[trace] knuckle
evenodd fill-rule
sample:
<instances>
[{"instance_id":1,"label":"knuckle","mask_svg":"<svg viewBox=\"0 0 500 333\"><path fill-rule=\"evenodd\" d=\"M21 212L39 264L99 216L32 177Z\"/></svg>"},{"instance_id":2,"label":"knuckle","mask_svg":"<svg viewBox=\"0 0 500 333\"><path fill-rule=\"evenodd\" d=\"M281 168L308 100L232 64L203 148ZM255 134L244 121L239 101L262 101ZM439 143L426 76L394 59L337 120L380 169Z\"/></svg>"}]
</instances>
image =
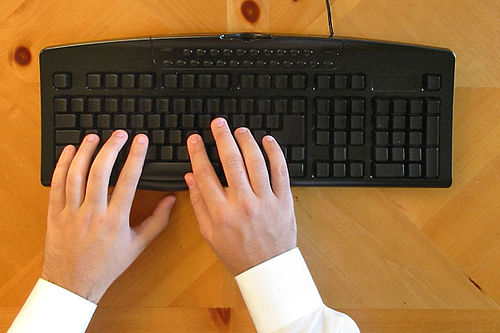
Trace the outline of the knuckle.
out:
<instances>
[{"instance_id":1,"label":"knuckle","mask_svg":"<svg viewBox=\"0 0 500 333\"><path fill-rule=\"evenodd\" d=\"M99 167L92 170L91 174L91 178L95 181L99 181L97 182L103 181L107 179L107 171L104 169Z\"/></svg>"},{"instance_id":2,"label":"knuckle","mask_svg":"<svg viewBox=\"0 0 500 333\"><path fill-rule=\"evenodd\" d=\"M258 208L256 204L247 198L244 198L240 203L240 208L243 215L247 219L255 217L258 210Z\"/></svg>"},{"instance_id":3,"label":"knuckle","mask_svg":"<svg viewBox=\"0 0 500 333\"><path fill-rule=\"evenodd\" d=\"M241 169L243 162L241 157L234 154L233 154L229 156L228 157L226 160L227 166L232 169Z\"/></svg>"},{"instance_id":4,"label":"knuckle","mask_svg":"<svg viewBox=\"0 0 500 333\"><path fill-rule=\"evenodd\" d=\"M130 187L135 186L138 178L136 174L130 173L127 172L121 176L119 181L124 185L128 187Z\"/></svg>"},{"instance_id":5,"label":"knuckle","mask_svg":"<svg viewBox=\"0 0 500 333\"><path fill-rule=\"evenodd\" d=\"M210 177L211 173L211 166L207 165L203 165L200 169L198 173L201 179L206 179L204 178Z\"/></svg>"}]
</instances>

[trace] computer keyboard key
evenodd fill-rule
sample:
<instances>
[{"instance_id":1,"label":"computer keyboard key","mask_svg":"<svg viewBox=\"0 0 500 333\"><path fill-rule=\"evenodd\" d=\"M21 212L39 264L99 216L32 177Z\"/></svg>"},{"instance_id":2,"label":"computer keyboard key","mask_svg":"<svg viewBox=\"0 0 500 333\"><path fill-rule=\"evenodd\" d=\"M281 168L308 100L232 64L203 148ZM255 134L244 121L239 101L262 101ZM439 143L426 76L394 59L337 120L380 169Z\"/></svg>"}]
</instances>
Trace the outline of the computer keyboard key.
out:
<instances>
[{"instance_id":1,"label":"computer keyboard key","mask_svg":"<svg viewBox=\"0 0 500 333\"><path fill-rule=\"evenodd\" d=\"M208 98L206 102L206 109L207 113L212 114L216 114L220 112L220 100L217 98Z\"/></svg>"},{"instance_id":2,"label":"computer keyboard key","mask_svg":"<svg viewBox=\"0 0 500 333\"><path fill-rule=\"evenodd\" d=\"M305 99L293 99L292 102L292 113L304 113L306 110L306 103Z\"/></svg>"},{"instance_id":3,"label":"computer keyboard key","mask_svg":"<svg viewBox=\"0 0 500 333\"><path fill-rule=\"evenodd\" d=\"M229 88L229 76L225 74L217 74L215 77L215 87L217 88L224 89Z\"/></svg>"},{"instance_id":4,"label":"computer keyboard key","mask_svg":"<svg viewBox=\"0 0 500 333\"><path fill-rule=\"evenodd\" d=\"M143 113L147 113L152 112L153 108L153 104L152 99L148 98L140 98L139 101L139 111Z\"/></svg>"},{"instance_id":5,"label":"computer keyboard key","mask_svg":"<svg viewBox=\"0 0 500 333\"><path fill-rule=\"evenodd\" d=\"M242 74L240 80L241 84L241 88L244 89L253 89L254 87L255 79L254 75L248 74L244 74L243 76Z\"/></svg>"},{"instance_id":6,"label":"computer keyboard key","mask_svg":"<svg viewBox=\"0 0 500 333\"><path fill-rule=\"evenodd\" d=\"M316 132L316 144L319 145L329 145L330 141L329 139L330 135L331 134L327 131L320 131Z\"/></svg>"},{"instance_id":7,"label":"computer keyboard key","mask_svg":"<svg viewBox=\"0 0 500 333\"><path fill-rule=\"evenodd\" d=\"M198 127L202 129L206 129L210 128L211 119L210 115L206 114L202 114L198 116Z\"/></svg>"},{"instance_id":8,"label":"computer keyboard key","mask_svg":"<svg viewBox=\"0 0 500 333\"><path fill-rule=\"evenodd\" d=\"M349 167L349 176L352 177L363 177L364 173L363 167L363 163L357 162L353 163L351 163Z\"/></svg>"},{"instance_id":9,"label":"computer keyboard key","mask_svg":"<svg viewBox=\"0 0 500 333\"><path fill-rule=\"evenodd\" d=\"M191 163L179 162L153 162L151 163L146 163L143 169L141 177L142 180L155 181L180 181L184 180L184 175L189 172L192 172Z\"/></svg>"},{"instance_id":10,"label":"computer keyboard key","mask_svg":"<svg viewBox=\"0 0 500 333\"><path fill-rule=\"evenodd\" d=\"M392 161L399 162L403 162L405 159L405 148L403 147L395 147L390 150L392 150L391 153Z\"/></svg>"},{"instance_id":11,"label":"computer keyboard key","mask_svg":"<svg viewBox=\"0 0 500 333\"><path fill-rule=\"evenodd\" d=\"M304 147L298 147L296 146L291 148L291 159L294 161L300 161L305 159L305 151Z\"/></svg>"},{"instance_id":12,"label":"computer keyboard key","mask_svg":"<svg viewBox=\"0 0 500 333\"><path fill-rule=\"evenodd\" d=\"M65 98L55 98L54 101L54 111L57 112L67 112L68 110L68 100Z\"/></svg>"},{"instance_id":13,"label":"computer keyboard key","mask_svg":"<svg viewBox=\"0 0 500 333\"><path fill-rule=\"evenodd\" d=\"M394 99L393 102L393 113L399 115L405 114L406 112L407 103L406 100L398 99Z\"/></svg>"},{"instance_id":14,"label":"computer keyboard key","mask_svg":"<svg viewBox=\"0 0 500 333\"><path fill-rule=\"evenodd\" d=\"M347 126L347 116L334 116L333 119L333 128L336 129L345 129Z\"/></svg>"},{"instance_id":15,"label":"computer keyboard key","mask_svg":"<svg viewBox=\"0 0 500 333\"><path fill-rule=\"evenodd\" d=\"M122 112L129 113L135 112L135 99L131 98L124 98L123 100L122 98L121 108Z\"/></svg>"},{"instance_id":16,"label":"computer keyboard key","mask_svg":"<svg viewBox=\"0 0 500 333\"><path fill-rule=\"evenodd\" d=\"M170 130L169 132L168 130L169 136L169 143L172 144L180 144L181 142L181 131L179 130Z\"/></svg>"},{"instance_id":17,"label":"computer keyboard key","mask_svg":"<svg viewBox=\"0 0 500 333\"><path fill-rule=\"evenodd\" d=\"M100 128L109 128L110 126L111 121L110 119L110 115L100 114L98 115L97 116L97 127Z\"/></svg>"},{"instance_id":18,"label":"computer keyboard key","mask_svg":"<svg viewBox=\"0 0 500 333\"><path fill-rule=\"evenodd\" d=\"M173 89L178 87L178 79L176 74L165 74L164 77L164 84L165 88L169 89Z\"/></svg>"},{"instance_id":19,"label":"computer keyboard key","mask_svg":"<svg viewBox=\"0 0 500 333\"><path fill-rule=\"evenodd\" d=\"M161 125L161 119L160 115L156 114L149 114L147 117L147 127L150 128L159 128Z\"/></svg>"},{"instance_id":20,"label":"computer keyboard key","mask_svg":"<svg viewBox=\"0 0 500 333\"><path fill-rule=\"evenodd\" d=\"M422 176L422 170L421 164L417 164L411 163L408 166L408 176L411 178L418 178Z\"/></svg>"},{"instance_id":21,"label":"computer keyboard key","mask_svg":"<svg viewBox=\"0 0 500 333\"><path fill-rule=\"evenodd\" d=\"M193 128L194 126L194 115L190 114L185 114L181 115L181 127L184 128Z\"/></svg>"},{"instance_id":22,"label":"computer keyboard key","mask_svg":"<svg viewBox=\"0 0 500 333\"><path fill-rule=\"evenodd\" d=\"M257 143L260 145L262 144L262 140L265 135L266 137L266 131L262 130L254 130L256 131L252 131L254 137Z\"/></svg>"},{"instance_id":23,"label":"computer keyboard key","mask_svg":"<svg viewBox=\"0 0 500 333\"><path fill-rule=\"evenodd\" d=\"M427 90L439 90L441 87L441 79L440 75L425 75L424 78L424 89Z\"/></svg>"},{"instance_id":24,"label":"computer keyboard key","mask_svg":"<svg viewBox=\"0 0 500 333\"><path fill-rule=\"evenodd\" d=\"M345 145L347 142L347 132L343 131L333 131L333 144L336 145Z\"/></svg>"},{"instance_id":25,"label":"computer keyboard key","mask_svg":"<svg viewBox=\"0 0 500 333\"><path fill-rule=\"evenodd\" d=\"M207 74L200 74L198 78L198 84L200 88L206 89L211 88L212 84L212 76Z\"/></svg>"},{"instance_id":26,"label":"computer keyboard key","mask_svg":"<svg viewBox=\"0 0 500 333\"><path fill-rule=\"evenodd\" d=\"M439 114L440 110L440 103L439 99L431 98L430 98L426 100L426 110L428 114Z\"/></svg>"},{"instance_id":27,"label":"computer keyboard key","mask_svg":"<svg viewBox=\"0 0 500 333\"><path fill-rule=\"evenodd\" d=\"M364 141L364 135L362 131L351 131L350 134L350 144L353 145L363 145Z\"/></svg>"},{"instance_id":28,"label":"computer keyboard key","mask_svg":"<svg viewBox=\"0 0 500 333\"><path fill-rule=\"evenodd\" d=\"M439 173L439 149L437 148L426 148L425 160L426 168L426 177L429 178L434 178L438 177Z\"/></svg>"},{"instance_id":29,"label":"computer keyboard key","mask_svg":"<svg viewBox=\"0 0 500 333\"><path fill-rule=\"evenodd\" d=\"M266 89L271 88L271 75L267 74L259 74L257 78L257 87L260 88Z\"/></svg>"},{"instance_id":30,"label":"computer keyboard key","mask_svg":"<svg viewBox=\"0 0 500 333\"><path fill-rule=\"evenodd\" d=\"M346 175L346 164L344 163L333 163L333 177L345 177Z\"/></svg>"},{"instance_id":31,"label":"computer keyboard key","mask_svg":"<svg viewBox=\"0 0 500 333\"><path fill-rule=\"evenodd\" d=\"M404 177L405 173L405 171L404 164L375 164L375 177L388 178L397 178Z\"/></svg>"},{"instance_id":32,"label":"computer keyboard key","mask_svg":"<svg viewBox=\"0 0 500 333\"><path fill-rule=\"evenodd\" d=\"M185 113L186 109L186 100L182 98L177 98L173 100L173 111L174 113L178 113L180 114Z\"/></svg>"},{"instance_id":33,"label":"computer keyboard key","mask_svg":"<svg viewBox=\"0 0 500 333\"><path fill-rule=\"evenodd\" d=\"M240 105L241 109L241 113L246 114L250 114L254 112L254 100L250 98L242 98L241 101Z\"/></svg>"},{"instance_id":34,"label":"computer keyboard key","mask_svg":"<svg viewBox=\"0 0 500 333\"><path fill-rule=\"evenodd\" d=\"M376 132L375 133L375 144L379 146L385 146L389 145L389 133L387 132L382 132L378 131Z\"/></svg>"},{"instance_id":35,"label":"computer keyboard key","mask_svg":"<svg viewBox=\"0 0 500 333\"><path fill-rule=\"evenodd\" d=\"M224 113L229 114L236 113L237 111L237 100L235 99L225 99L223 109Z\"/></svg>"},{"instance_id":36,"label":"computer keyboard key","mask_svg":"<svg viewBox=\"0 0 500 333\"><path fill-rule=\"evenodd\" d=\"M252 129L258 129L262 128L263 122L263 116L261 115L250 115L249 118L249 128Z\"/></svg>"},{"instance_id":37,"label":"computer keyboard key","mask_svg":"<svg viewBox=\"0 0 500 333\"><path fill-rule=\"evenodd\" d=\"M331 88L331 79L329 75L318 75L317 79L317 83L316 86L318 90L326 90Z\"/></svg>"},{"instance_id":38,"label":"computer keyboard key","mask_svg":"<svg viewBox=\"0 0 500 333\"><path fill-rule=\"evenodd\" d=\"M351 128L354 129L362 129L364 126L364 118L365 117L356 115L350 117L351 121Z\"/></svg>"},{"instance_id":39,"label":"computer keyboard key","mask_svg":"<svg viewBox=\"0 0 500 333\"><path fill-rule=\"evenodd\" d=\"M348 79L347 75L334 75L334 88L337 89L347 89L347 83Z\"/></svg>"},{"instance_id":40,"label":"computer keyboard key","mask_svg":"<svg viewBox=\"0 0 500 333\"><path fill-rule=\"evenodd\" d=\"M405 116L395 116L393 117L392 118L392 129L405 129L406 125L406 120Z\"/></svg>"},{"instance_id":41,"label":"computer keyboard key","mask_svg":"<svg viewBox=\"0 0 500 333\"><path fill-rule=\"evenodd\" d=\"M165 127L168 128L177 128L178 118L177 114L168 114L166 115L165 116Z\"/></svg>"},{"instance_id":42,"label":"computer keyboard key","mask_svg":"<svg viewBox=\"0 0 500 333\"><path fill-rule=\"evenodd\" d=\"M89 112L96 113L101 112L102 108L102 99L100 98L89 98L87 102L88 113Z\"/></svg>"},{"instance_id":43,"label":"computer keyboard key","mask_svg":"<svg viewBox=\"0 0 500 333\"><path fill-rule=\"evenodd\" d=\"M392 135L392 145L397 146L401 146L405 144L405 132L393 132Z\"/></svg>"},{"instance_id":44,"label":"computer keyboard key","mask_svg":"<svg viewBox=\"0 0 500 333\"><path fill-rule=\"evenodd\" d=\"M328 99L318 99L316 102L317 107L316 110L318 114L329 114L330 112L330 100Z\"/></svg>"},{"instance_id":45,"label":"computer keyboard key","mask_svg":"<svg viewBox=\"0 0 500 333\"><path fill-rule=\"evenodd\" d=\"M356 98L351 100L351 113L356 114L361 113L361 114L365 113L365 104L363 99Z\"/></svg>"},{"instance_id":46,"label":"computer keyboard key","mask_svg":"<svg viewBox=\"0 0 500 333\"><path fill-rule=\"evenodd\" d=\"M302 163L289 163L288 165L289 175L291 178L302 177L304 176L304 164Z\"/></svg>"},{"instance_id":47,"label":"computer keyboard key","mask_svg":"<svg viewBox=\"0 0 500 333\"><path fill-rule=\"evenodd\" d=\"M426 144L430 146L437 146L439 142L439 117L437 116L428 116L426 120Z\"/></svg>"},{"instance_id":48,"label":"computer keyboard key","mask_svg":"<svg viewBox=\"0 0 500 333\"><path fill-rule=\"evenodd\" d=\"M148 161L152 160L156 160L157 158L157 147L155 146L149 146L147 150L147 152L145 158Z\"/></svg>"},{"instance_id":49,"label":"computer keyboard key","mask_svg":"<svg viewBox=\"0 0 500 333\"><path fill-rule=\"evenodd\" d=\"M422 159L422 149L420 148L409 148L409 161L414 162L420 162Z\"/></svg>"},{"instance_id":50,"label":"computer keyboard key","mask_svg":"<svg viewBox=\"0 0 500 333\"><path fill-rule=\"evenodd\" d=\"M347 100L344 98L335 98L334 103L334 113L339 113L343 114L347 113Z\"/></svg>"},{"instance_id":51,"label":"computer keyboard key","mask_svg":"<svg viewBox=\"0 0 500 333\"><path fill-rule=\"evenodd\" d=\"M423 113L423 100L418 99L414 99L410 101L410 113L413 114L419 114Z\"/></svg>"},{"instance_id":52,"label":"computer keyboard key","mask_svg":"<svg viewBox=\"0 0 500 333\"><path fill-rule=\"evenodd\" d=\"M117 88L118 86L118 75L116 74L105 74L104 79L104 87L107 88Z\"/></svg>"},{"instance_id":53,"label":"computer keyboard key","mask_svg":"<svg viewBox=\"0 0 500 333\"><path fill-rule=\"evenodd\" d=\"M161 146L160 151L160 159L163 160L172 160L173 158L173 147L171 146Z\"/></svg>"},{"instance_id":54,"label":"computer keyboard key","mask_svg":"<svg viewBox=\"0 0 500 333\"><path fill-rule=\"evenodd\" d=\"M71 74L69 73L55 73L53 76L53 86L58 89L66 89L71 88Z\"/></svg>"},{"instance_id":55,"label":"computer keyboard key","mask_svg":"<svg viewBox=\"0 0 500 333\"><path fill-rule=\"evenodd\" d=\"M107 112L118 112L118 99L114 98L106 98L104 102L104 111Z\"/></svg>"},{"instance_id":56,"label":"computer keyboard key","mask_svg":"<svg viewBox=\"0 0 500 333\"><path fill-rule=\"evenodd\" d=\"M76 116L72 114L65 114L59 115L59 114L55 116L55 127L58 128L72 128L76 126Z\"/></svg>"},{"instance_id":57,"label":"computer keyboard key","mask_svg":"<svg viewBox=\"0 0 500 333\"><path fill-rule=\"evenodd\" d=\"M390 109L390 107L389 100L385 99L376 99L375 102L375 112L378 114L388 114Z\"/></svg>"},{"instance_id":58,"label":"computer keyboard key","mask_svg":"<svg viewBox=\"0 0 500 333\"><path fill-rule=\"evenodd\" d=\"M420 132L411 131L410 133L409 131L409 145L418 146L422 144L422 133Z\"/></svg>"},{"instance_id":59,"label":"computer keyboard key","mask_svg":"<svg viewBox=\"0 0 500 333\"><path fill-rule=\"evenodd\" d=\"M138 129L143 127L144 123L144 116L142 115L132 115L130 119L130 127ZM99 118L100 114L98 117Z\"/></svg>"},{"instance_id":60,"label":"computer keyboard key","mask_svg":"<svg viewBox=\"0 0 500 333\"><path fill-rule=\"evenodd\" d=\"M275 76L275 81L274 79L275 84L275 88L280 89L284 89L288 88L288 75L278 74L276 75Z\"/></svg>"},{"instance_id":61,"label":"computer keyboard key","mask_svg":"<svg viewBox=\"0 0 500 333\"><path fill-rule=\"evenodd\" d=\"M212 134L210 130L203 130L201 135L204 143L207 144L214 144L215 142Z\"/></svg>"},{"instance_id":62,"label":"computer keyboard key","mask_svg":"<svg viewBox=\"0 0 500 333\"><path fill-rule=\"evenodd\" d=\"M279 128L279 116L277 115L267 115L266 118L266 127L271 129L275 129Z\"/></svg>"},{"instance_id":63,"label":"computer keyboard key","mask_svg":"<svg viewBox=\"0 0 500 333\"><path fill-rule=\"evenodd\" d=\"M317 129L329 129L330 127L330 116L326 115L318 115L317 118L316 125Z\"/></svg>"},{"instance_id":64,"label":"computer keyboard key","mask_svg":"<svg viewBox=\"0 0 500 333\"><path fill-rule=\"evenodd\" d=\"M189 156L188 151L186 146L179 146L176 148L177 152L177 157L176 155L177 160L182 161L187 161L189 160Z\"/></svg>"},{"instance_id":65,"label":"computer keyboard key","mask_svg":"<svg viewBox=\"0 0 500 333\"><path fill-rule=\"evenodd\" d=\"M122 88L131 89L135 87L135 81L136 77L135 74L123 74L121 77L121 86Z\"/></svg>"},{"instance_id":66,"label":"computer keyboard key","mask_svg":"<svg viewBox=\"0 0 500 333\"><path fill-rule=\"evenodd\" d=\"M195 76L192 74L183 74L181 78L181 87L187 89L194 88L194 80Z\"/></svg>"},{"instance_id":67,"label":"computer keyboard key","mask_svg":"<svg viewBox=\"0 0 500 333\"><path fill-rule=\"evenodd\" d=\"M321 178L329 177L330 175L330 164L327 162L316 162L315 165L315 173L316 177Z\"/></svg>"},{"instance_id":68,"label":"computer keyboard key","mask_svg":"<svg viewBox=\"0 0 500 333\"><path fill-rule=\"evenodd\" d=\"M284 114L282 113L287 113L288 109L288 100L284 98L280 98L275 100L274 108L274 112L280 114L278 113Z\"/></svg>"},{"instance_id":69,"label":"computer keyboard key","mask_svg":"<svg viewBox=\"0 0 500 333\"><path fill-rule=\"evenodd\" d=\"M161 144L165 143L165 131L163 130L153 130L152 132L151 143L154 144Z\"/></svg>"},{"instance_id":70,"label":"computer keyboard key","mask_svg":"<svg viewBox=\"0 0 500 333\"><path fill-rule=\"evenodd\" d=\"M139 88L147 89L151 89L154 88L154 76L151 74L140 74L139 77Z\"/></svg>"},{"instance_id":71,"label":"computer keyboard key","mask_svg":"<svg viewBox=\"0 0 500 333\"><path fill-rule=\"evenodd\" d=\"M385 162L389 160L389 149L385 147L376 147L375 150L375 160L379 162Z\"/></svg>"},{"instance_id":72,"label":"computer keyboard key","mask_svg":"<svg viewBox=\"0 0 500 333\"><path fill-rule=\"evenodd\" d=\"M295 89L305 89L306 87L306 79L305 75L298 74L296 75L292 75L292 88Z\"/></svg>"},{"instance_id":73,"label":"computer keyboard key","mask_svg":"<svg viewBox=\"0 0 500 333\"><path fill-rule=\"evenodd\" d=\"M334 161L345 161L347 158L347 148L345 147L333 147L332 152L332 156Z\"/></svg>"},{"instance_id":74,"label":"computer keyboard key","mask_svg":"<svg viewBox=\"0 0 500 333\"><path fill-rule=\"evenodd\" d=\"M410 117L409 118L409 128L412 130L422 130L423 120L421 116L412 116Z\"/></svg>"},{"instance_id":75,"label":"computer keyboard key","mask_svg":"<svg viewBox=\"0 0 500 333\"><path fill-rule=\"evenodd\" d=\"M91 114L84 114L80 115L80 119L79 120L81 129L82 128L92 128L93 126L93 115Z\"/></svg>"},{"instance_id":76,"label":"computer keyboard key","mask_svg":"<svg viewBox=\"0 0 500 333\"><path fill-rule=\"evenodd\" d=\"M88 88L93 89L101 88L102 82L102 78L100 74L88 74L87 79L87 84Z\"/></svg>"},{"instance_id":77,"label":"computer keyboard key","mask_svg":"<svg viewBox=\"0 0 500 333\"><path fill-rule=\"evenodd\" d=\"M71 101L71 111L74 112L83 112L84 110L84 99L82 98L72 98Z\"/></svg>"},{"instance_id":78,"label":"computer keyboard key","mask_svg":"<svg viewBox=\"0 0 500 333\"><path fill-rule=\"evenodd\" d=\"M156 111L160 113L167 113L169 110L169 104L168 99L164 98L158 98L156 101Z\"/></svg>"},{"instance_id":79,"label":"computer keyboard key","mask_svg":"<svg viewBox=\"0 0 500 333\"><path fill-rule=\"evenodd\" d=\"M56 130L55 133L55 143L58 144L79 144L80 142L80 130Z\"/></svg>"},{"instance_id":80,"label":"computer keyboard key","mask_svg":"<svg viewBox=\"0 0 500 333\"><path fill-rule=\"evenodd\" d=\"M358 75L356 74L351 76L351 89L359 90L363 90L365 87L365 76L363 75Z\"/></svg>"},{"instance_id":81,"label":"computer keyboard key","mask_svg":"<svg viewBox=\"0 0 500 333\"><path fill-rule=\"evenodd\" d=\"M237 114L232 116L232 126L230 126L234 129L245 126L246 122L246 116L241 114Z\"/></svg>"}]
</instances>

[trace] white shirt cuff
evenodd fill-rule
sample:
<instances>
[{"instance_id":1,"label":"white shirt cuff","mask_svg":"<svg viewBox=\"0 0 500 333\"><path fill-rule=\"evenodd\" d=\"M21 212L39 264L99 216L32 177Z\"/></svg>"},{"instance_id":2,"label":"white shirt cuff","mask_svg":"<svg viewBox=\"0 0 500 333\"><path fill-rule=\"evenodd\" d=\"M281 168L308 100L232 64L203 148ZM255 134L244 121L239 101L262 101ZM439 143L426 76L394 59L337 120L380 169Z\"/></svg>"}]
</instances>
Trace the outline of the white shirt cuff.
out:
<instances>
[{"instance_id":1,"label":"white shirt cuff","mask_svg":"<svg viewBox=\"0 0 500 333\"><path fill-rule=\"evenodd\" d=\"M95 311L97 305L65 289L45 280L40 278L37 282L26 302L14 321L8 333L26 333L30 332L45 333L84 333Z\"/></svg>"},{"instance_id":2,"label":"white shirt cuff","mask_svg":"<svg viewBox=\"0 0 500 333\"><path fill-rule=\"evenodd\" d=\"M237 283L258 332L273 332L323 307L323 302L299 249L294 248L244 272L235 277Z\"/></svg>"}]
</instances>

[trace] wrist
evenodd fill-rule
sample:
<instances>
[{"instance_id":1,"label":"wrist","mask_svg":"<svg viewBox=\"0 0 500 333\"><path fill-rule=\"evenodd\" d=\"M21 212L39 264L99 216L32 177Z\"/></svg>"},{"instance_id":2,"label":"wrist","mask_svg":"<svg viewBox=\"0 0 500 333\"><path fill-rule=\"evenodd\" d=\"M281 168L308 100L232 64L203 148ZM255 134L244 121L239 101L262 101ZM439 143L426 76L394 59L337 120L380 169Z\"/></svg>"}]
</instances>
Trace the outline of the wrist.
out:
<instances>
[{"instance_id":1,"label":"wrist","mask_svg":"<svg viewBox=\"0 0 500 333\"><path fill-rule=\"evenodd\" d=\"M95 304L97 304L100 300L104 294L107 288L100 287L94 283L90 282L84 282L78 279L73 279L65 277L58 276L50 273L43 269L42 271L41 278L73 293Z\"/></svg>"}]
</instances>

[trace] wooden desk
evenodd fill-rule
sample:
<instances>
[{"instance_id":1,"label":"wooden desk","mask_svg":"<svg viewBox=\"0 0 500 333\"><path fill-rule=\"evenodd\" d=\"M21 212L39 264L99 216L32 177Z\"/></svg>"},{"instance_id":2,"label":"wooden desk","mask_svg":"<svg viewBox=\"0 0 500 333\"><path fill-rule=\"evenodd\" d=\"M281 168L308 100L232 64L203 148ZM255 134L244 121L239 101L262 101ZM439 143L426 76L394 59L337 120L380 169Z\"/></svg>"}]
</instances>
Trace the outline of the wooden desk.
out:
<instances>
[{"instance_id":1,"label":"wooden desk","mask_svg":"<svg viewBox=\"0 0 500 333\"><path fill-rule=\"evenodd\" d=\"M338 0L332 3L336 35L426 44L451 48L457 56L453 148L453 186L448 189L321 188L294 188L300 246L326 304L354 316L363 332L500 332L500 85L500 39L500 7L497 1L435 0ZM240 11L242 0L226 1L95 0L75 1L35 0L5 0L0 3L0 263L0 330L6 330L25 300L40 273L49 189L40 186L40 110L38 52L46 46L77 42L179 33L252 31L327 35L328 31L324 1L286 0L255 0L261 14L251 24ZM88 332L253 332L254 328L233 278L218 261L200 235L186 192L179 192L169 227L112 286L102 300ZM153 206L165 193L138 190L131 219L136 221L149 214Z\"/></svg>"}]
</instances>

